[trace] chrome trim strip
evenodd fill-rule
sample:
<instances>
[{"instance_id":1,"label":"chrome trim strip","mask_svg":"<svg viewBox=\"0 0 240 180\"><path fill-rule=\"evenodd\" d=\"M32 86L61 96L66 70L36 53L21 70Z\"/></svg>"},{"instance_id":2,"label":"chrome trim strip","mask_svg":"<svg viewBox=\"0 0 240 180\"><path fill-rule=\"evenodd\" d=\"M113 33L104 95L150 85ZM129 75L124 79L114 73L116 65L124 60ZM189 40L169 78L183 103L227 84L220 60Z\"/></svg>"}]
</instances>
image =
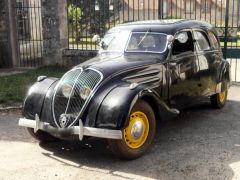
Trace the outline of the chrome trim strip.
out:
<instances>
[{"instance_id":1,"label":"chrome trim strip","mask_svg":"<svg viewBox=\"0 0 240 180\"><path fill-rule=\"evenodd\" d=\"M67 128L56 128L52 126L48 123L43 122L39 121L37 124L36 120L32 120L24 118L20 118L19 121L19 126L21 126L36 129L37 126L39 131L39 129L49 133L55 136L66 135L79 135L79 140L83 140L83 136L89 136L102 138L113 139L122 139L122 131L120 130L115 130L96 128L88 127L84 127L81 120L78 121L80 121L80 125L78 126L74 126Z\"/></svg>"},{"instance_id":2,"label":"chrome trim strip","mask_svg":"<svg viewBox=\"0 0 240 180\"><path fill-rule=\"evenodd\" d=\"M156 82L160 81L160 79L161 78L155 77L151 79L147 79L142 81L136 82L139 84L144 84Z\"/></svg>"},{"instance_id":3,"label":"chrome trim strip","mask_svg":"<svg viewBox=\"0 0 240 180\"><path fill-rule=\"evenodd\" d=\"M145 76L152 76L156 75L160 73L160 70L154 70L156 69L152 70L148 70L143 72L138 73L134 75L127 76L126 78L123 78L123 80L127 80L140 77Z\"/></svg>"}]
</instances>

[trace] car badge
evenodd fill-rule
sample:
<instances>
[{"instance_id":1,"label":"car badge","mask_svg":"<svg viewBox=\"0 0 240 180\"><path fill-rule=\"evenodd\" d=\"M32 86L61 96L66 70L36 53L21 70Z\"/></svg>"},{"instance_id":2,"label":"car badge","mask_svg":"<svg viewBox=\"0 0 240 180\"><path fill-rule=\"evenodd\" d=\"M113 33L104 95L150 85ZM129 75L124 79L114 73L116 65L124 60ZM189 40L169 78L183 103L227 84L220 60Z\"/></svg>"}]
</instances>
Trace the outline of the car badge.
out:
<instances>
[{"instance_id":1,"label":"car badge","mask_svg":"<svg viewBox=\"0 0 240 180\"><path fill-rule=\"evenodd\" d=\"M63 129L64 128L66 127L68 123L70 118L65 114L63 114L60 116L59 123L60 121L60 125Z\"/></svg>"}]
</instances>

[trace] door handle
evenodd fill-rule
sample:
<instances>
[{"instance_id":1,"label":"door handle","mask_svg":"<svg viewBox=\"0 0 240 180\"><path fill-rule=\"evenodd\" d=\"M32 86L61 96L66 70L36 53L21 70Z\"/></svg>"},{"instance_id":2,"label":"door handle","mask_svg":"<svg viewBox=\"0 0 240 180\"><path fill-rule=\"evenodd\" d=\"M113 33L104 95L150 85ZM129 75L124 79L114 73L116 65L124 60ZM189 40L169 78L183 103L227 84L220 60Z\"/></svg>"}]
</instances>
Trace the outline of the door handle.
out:
<instances>
[{"instance_id":1,"label":"door handle","mask_svg":"<svg viewBox=\"0 0 240 180\"><path fill-rule=\"evenodd\" d=\"M212 54L213 59L214 58L216 58L220 57L220 56L216 54Z\"/></svg>"},{"instance_id":2,"label":"door handle","mask_svg":"<svg viewBox=\"0 0 240 180\"><path fill-rule=\"evenodd\" d=\"M174 67L177 66L177 63L172 62L170 63L169 64L170 67Z\"/></svg>"}]
</instances>

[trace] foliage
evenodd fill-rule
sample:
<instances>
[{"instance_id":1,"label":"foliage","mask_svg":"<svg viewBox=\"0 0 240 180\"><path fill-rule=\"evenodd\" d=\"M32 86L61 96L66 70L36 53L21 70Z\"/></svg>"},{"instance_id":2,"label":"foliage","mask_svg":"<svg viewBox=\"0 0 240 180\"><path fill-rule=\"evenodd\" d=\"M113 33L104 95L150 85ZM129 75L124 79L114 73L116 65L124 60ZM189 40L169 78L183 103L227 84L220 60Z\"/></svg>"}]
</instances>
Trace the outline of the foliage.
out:
<instances>
[{"instance_id":1,"label":"foliage","mask_svg":"<svg viewBox=\"0 0 240 180\"><path fill-rule=\"evenodd\" d=\"M68 18L69 22L75 22L81 19L82 13L82 12L80 8L73 4L72 4L68 6Z\"/></svg>"},{"instance_id":2,"label":"foliage","mask_svg":"<svg viewBox=\"0 0 240 180\"><path fill-rule=\"evenodd\" d=\"M31 70L27 72L21 74L13 75L2 77L0 77L0 104L5 105L11 105L15 103L23 102L24 97L26 94L28 89L36 80L38 76L43 75L49 76L52 77L61 77L67 70L66 68L56 65L54 66L49 66L40 68L36 70Z\"/></svg>"},{"instance_id":3,"label":"foliage","mask_svg":"<svg viewBox=\"0 0 240 180\"><path fill-rule=\"evenodd\" d=\"M108 29L107 24L110 25L112 21L116 21L120 10L122 6L122 4L121 0L115 0L113 1L114 5L114 11L110 10L109 9L109 1L103 0L97 0L97 5L99 6L99 10L95 10L96 0L83 0L79 1L69 1L68 13L68 17L70 24L69 29L71 30L72 36L70 34L70 36L75 38L75 42L79 42L81 38L85 36L87 34L91 36L94 34L98 34L103 35L106 31ZM73 13L70 13L71 10ZM74 12L75 10L75 14L74 16Z\"/></svg>"}]
</instances>

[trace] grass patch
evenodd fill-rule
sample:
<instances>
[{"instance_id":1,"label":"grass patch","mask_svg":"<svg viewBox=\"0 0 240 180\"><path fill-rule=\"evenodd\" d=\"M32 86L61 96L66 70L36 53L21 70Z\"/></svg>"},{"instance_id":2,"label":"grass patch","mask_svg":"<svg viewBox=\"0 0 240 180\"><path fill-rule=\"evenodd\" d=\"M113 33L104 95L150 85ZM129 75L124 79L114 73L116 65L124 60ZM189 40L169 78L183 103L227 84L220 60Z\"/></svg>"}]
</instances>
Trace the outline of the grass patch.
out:
<instances>
[{"instance_id":1,"label":"grass patch","mask_svg":"<svg viewBox=\"0 0 240 180\"><path fill-rule=\"evenodd\" d=\"M0 102L3 106L7 106L22 102L30 86L35 82L36 82L37 77L41 75L45 75L51 77L60 77L68 70L64 67L58 66L46 66L48 67L43 67L36 70L31 70L27 72L20 74L13 75L2 77L0 77Z\"/></svg>"}]
</instances>

